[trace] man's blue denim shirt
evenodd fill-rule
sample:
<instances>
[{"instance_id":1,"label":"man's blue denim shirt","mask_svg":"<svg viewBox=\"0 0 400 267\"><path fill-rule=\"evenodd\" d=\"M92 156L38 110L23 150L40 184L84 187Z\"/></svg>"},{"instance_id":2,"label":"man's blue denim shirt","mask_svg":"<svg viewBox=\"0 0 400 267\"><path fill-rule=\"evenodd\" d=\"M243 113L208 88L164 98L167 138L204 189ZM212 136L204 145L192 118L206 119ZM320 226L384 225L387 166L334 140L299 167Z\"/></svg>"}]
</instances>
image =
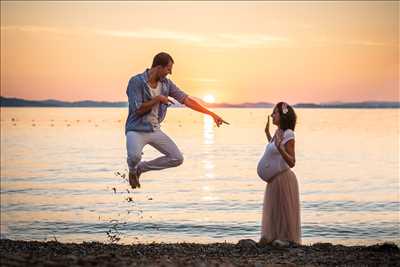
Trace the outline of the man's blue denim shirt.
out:
<instances>
[{"instance_id":1,"label":"man's blue denim shirt","mask_svg":"<svg viewBox=\"0 0 400 267\"><path fill-rule=\"evenodd\" d=\"M150 132L154 131L152 124L146 121L146 114L142 115L137 115L136 111L141 105L144 102L150 101L152 98L147 84L148 82L148 68L143 73L133 76L129 81L126 92L128 97L129 107L129 111L125 126L125 134L129 131ZM177 87L172 81L166 78L163 78L160 80L161 84L161 94L165 96L171 96L179 102L183 104L185 100L188 95ZM160 103L159 108L158 119L160 123L164 120L167 111L168 105Z\"/></svg>"}]
</instances>

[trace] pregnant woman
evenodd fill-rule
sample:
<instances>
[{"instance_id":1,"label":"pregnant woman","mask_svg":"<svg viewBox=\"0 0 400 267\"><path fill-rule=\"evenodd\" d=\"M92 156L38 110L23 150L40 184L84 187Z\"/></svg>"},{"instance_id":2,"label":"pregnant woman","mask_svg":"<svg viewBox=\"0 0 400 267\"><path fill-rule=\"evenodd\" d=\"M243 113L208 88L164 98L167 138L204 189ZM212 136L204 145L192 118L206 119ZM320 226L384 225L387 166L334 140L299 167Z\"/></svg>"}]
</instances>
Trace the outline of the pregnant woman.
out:
<instances>
[{"instance_id":1,"label":"pregnant woman","mask_svg":"<svg viewBox=\"0 0 400 267\"><path fill-rule=\"evenodd\" d=\"M257 170L259 177L267 182L264 198L262 219L261 236L260 243L271 243L279 245L288 245L289 241L301 244L300 207L299 190L296 175L291 169L295 166L295 140L294 131L297 117L292 107L284 102L280 102L274 107L272 115L272 123L278 127L272 138L269 129L269 115L265 130L266 135L269 142L267 146L264 154L259 162Z\"/></svg>"}]
</instances>

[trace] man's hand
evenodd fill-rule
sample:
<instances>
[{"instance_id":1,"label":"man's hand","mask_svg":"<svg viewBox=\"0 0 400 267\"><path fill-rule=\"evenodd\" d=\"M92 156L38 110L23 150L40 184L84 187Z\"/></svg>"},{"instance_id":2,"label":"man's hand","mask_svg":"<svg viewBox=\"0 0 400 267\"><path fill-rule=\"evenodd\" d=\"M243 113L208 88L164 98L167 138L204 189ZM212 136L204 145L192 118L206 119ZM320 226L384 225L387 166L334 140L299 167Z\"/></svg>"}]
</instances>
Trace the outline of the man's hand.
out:
<instances>
[{"instance_id":1,"label":"man's hand","mask_svg":"<svg viewBox=\"0 0 400 267\"><path fill-rule=\"evenodd\" d=\"M215 123L216 123L217 127L218 127L223 123L227 124L228 126L229 124L229 123L225 121L220 117L214 113L212 115L213 118Z\"/></svg>"},{"instance_id":2,"label":"man's hand","mask_svg":"<svg viewBox=\"0 0 400 267\"><path fill-rule=\"evenodd\" d=\"M156 96L156 97L159 103L164 104L170 104L168 103L174 104L174 102L167 97L163 95L160 95Z\"/></svg>"},{"instance_id":3,"label":"man's hand","mask_svg":"<svg viewBox=\"0 0 400 267\"><path fill-rule=\"evenodd\" d=\"M140 107L136 110L136 114L142 116L147 113L151 110L153 106L159 103L168 105L170 103L174 104L174 102L167 97L162 95L159 95L154 97L149 101L142 103Z\"/></svg>"},{"instance_id":4,"label":"man's hand","mask_svg":"<svg viewBox=\"0 0 400 267\"><path fill-rule=\"evenodd\" d=\"M230 125L229 124L229 123L225 121L220 117L216 114L206 108L190 97L189 96L185 98L184 103L186 106L196 111L209 115L213 118L215 122L218 127L223 123Z\"/></svg>"}]
</instances>

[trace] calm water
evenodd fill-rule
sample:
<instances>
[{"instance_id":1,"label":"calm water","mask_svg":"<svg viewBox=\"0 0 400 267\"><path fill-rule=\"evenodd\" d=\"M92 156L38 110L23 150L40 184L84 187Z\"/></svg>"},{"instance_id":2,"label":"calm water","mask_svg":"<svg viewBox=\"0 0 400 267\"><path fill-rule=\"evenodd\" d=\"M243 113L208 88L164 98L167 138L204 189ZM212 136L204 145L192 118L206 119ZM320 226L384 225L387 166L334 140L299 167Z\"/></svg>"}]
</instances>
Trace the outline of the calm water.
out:
<instances>
[{"instance_id":1,"label":"calm water","mask_svg":"<svg viewBox=\"0 0 400 267\"><path fill-rule=\"evenodd\" d=\"M185 157L185 163L177 168L143 174L141 190L132 192L122 177L127 173L124 127L127 110L122 108L1 108L1 238L32 240L55 240L66 242L92 240L107 242L116 236L122 243L159 241L234 242L247 237L258 241L263 197L266 184L256 176L256 166L266 144L264 129L266 114L270 114L271 109L220 109L216 110L232 125L216 128L210 118L187 109L170 109L162 128L175 140ZM400 109L346 110L298 109L299 122L296 131L297 164L294 170L299 180L302 205L302 237L305 244L319 241L348 244L367 244L384 241L393 241L400 245L399 170L399 139ZM143 159L153 159L159 153L151 147L145 147Z\"/></svg>"}]
</instances>

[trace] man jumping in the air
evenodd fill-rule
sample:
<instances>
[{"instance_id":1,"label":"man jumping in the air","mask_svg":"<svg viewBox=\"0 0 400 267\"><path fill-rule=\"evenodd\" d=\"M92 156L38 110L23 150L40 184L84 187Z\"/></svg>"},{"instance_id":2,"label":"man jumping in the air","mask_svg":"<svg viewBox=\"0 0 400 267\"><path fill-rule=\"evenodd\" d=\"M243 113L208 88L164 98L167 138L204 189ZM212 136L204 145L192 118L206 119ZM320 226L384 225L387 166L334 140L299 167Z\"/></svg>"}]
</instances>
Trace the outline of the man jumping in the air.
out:
<instances>
[{"instance_id":1,"label":"man jumping in the air","mask_svg":"<svg viewBox=\"0 0 400 267\"><path fill-rule=\"evenodd\" d=\"M172 97L181 103L194 110L212 116L218 128L223 123L229 124L223 120L223 119L200 104L181 90L170 80L166 76L172 73L173 61L172 57L167 53L161 52L154 57L151 69L146 69L143 73L133 76L130 80L127 88L127 92L129 104L129 112L125 126L125 130L127 145L127 161L129 168L129 182L132 188L140 187L139 178L142 173L152 170L161 170L166 168L175 167L183 163L183 158L182 154L172 139L167 136L160 128L160 124L165 117L168 105L171 101L168 97ZM148 144L159 150L164 155L150 161L141 161L143 147Z\"/></svg>"}]
</instances>

